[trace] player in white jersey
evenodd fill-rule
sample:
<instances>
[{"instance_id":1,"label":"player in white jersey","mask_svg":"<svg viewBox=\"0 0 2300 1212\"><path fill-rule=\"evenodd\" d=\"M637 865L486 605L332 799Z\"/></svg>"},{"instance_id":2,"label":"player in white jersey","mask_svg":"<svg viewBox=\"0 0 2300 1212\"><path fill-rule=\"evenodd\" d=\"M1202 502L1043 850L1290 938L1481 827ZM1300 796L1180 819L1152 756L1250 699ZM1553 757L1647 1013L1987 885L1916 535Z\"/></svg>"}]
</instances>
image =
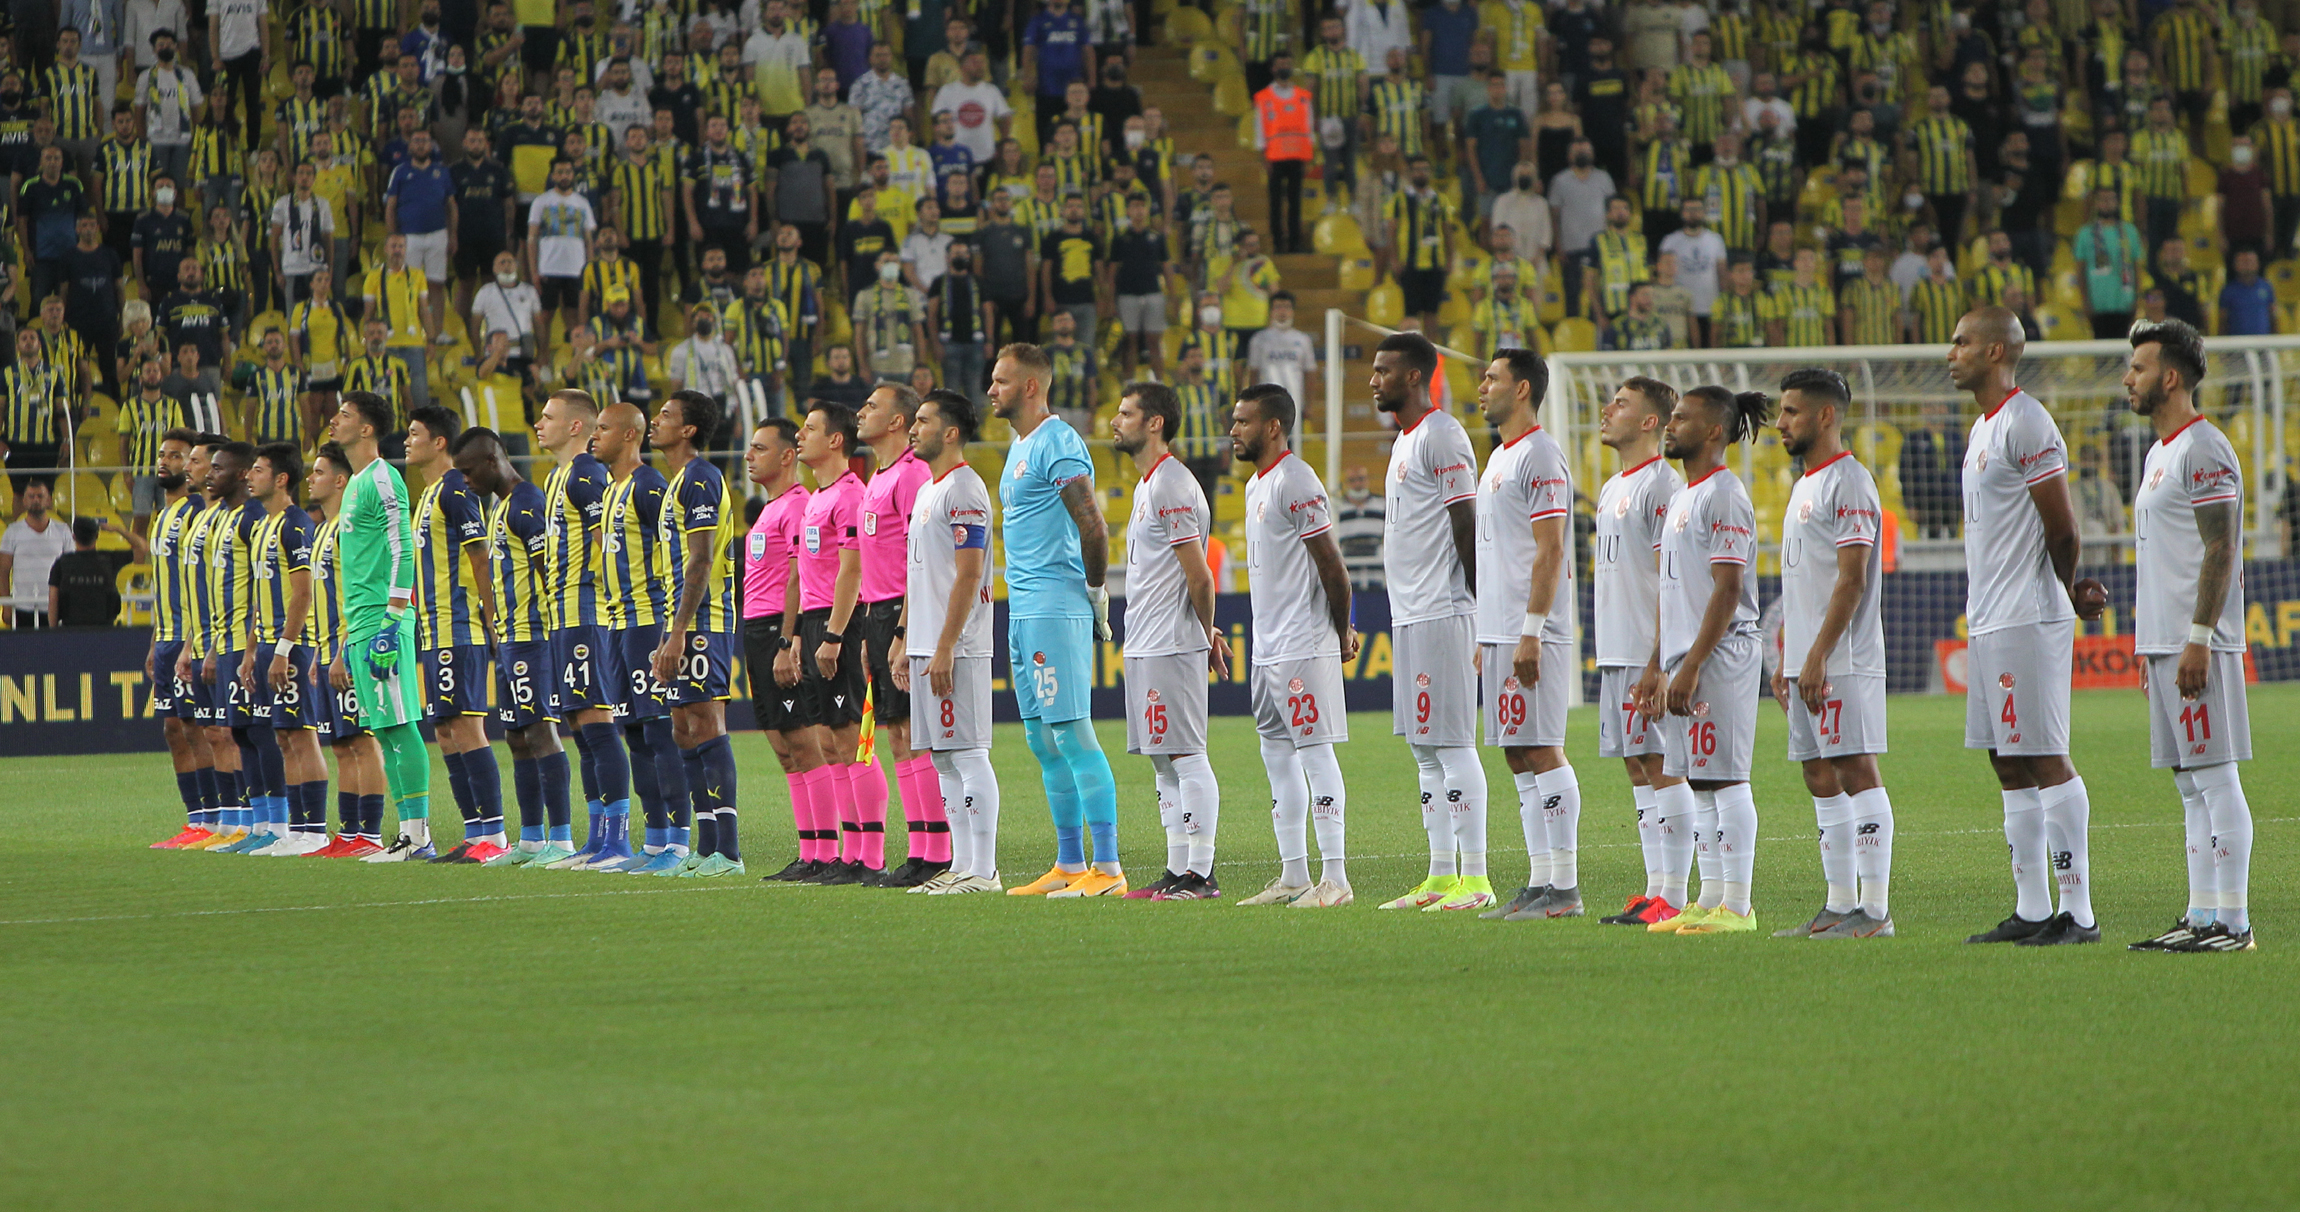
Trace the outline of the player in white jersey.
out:
<instances>
[{"instance_id":1,"label":"player in white jersey","mask_svg":"<svg viewBox=\"0 0 2300 1212\"><path fill-rule=\"evenodd\" d=\"M1622 759L1630 782L1647 882L1642 892L1627 898L1622 912L1599 919L1606 924L1643 926L1676 909L1663 899L1663 841L1656 805L1657 788L1684 780L1664 774L1661 734L1635 690L1656 649L1659 578L1658 549L1669 502L1684 483L1661 453L1661 430L1677 403L1677 391L1660 381L1638 375L1624 381L1601 412L1599 438L1619 456L1622 468L1601 487L1595 524L1593 557L1594 619L1599 675L1599 757Z\"/></svg>"},{"instance_id":2,"label":"player in white jersey","mask_svg":"<svg viewBox=\"0 0 2300 1212\"><path fill-rule=\"evenodd\" d=\"M2124 380L2132 410L2152 422L2158 441L2149 449L2134 504L2137 547L2136 653L2144 658L2150 713L2152 766L2172 769L2183 804L2190 892L2187 911L2169 932L2131 945L2131 949L2188 952L2249 951L2255 946L2246 903L2253 824L2236 763L2252 757L2243 664L2246 645L2239 553L2243 486L2238 458L2227 437L2195 409L2194 395L2206 369L2201 339L2190 325L2175 320L2139 326L2129 337L2134 350Z\"/></svg>"},{"instance_id":3,"label":"player in white jersey","mask_svg":"<svg viewBox=\"0 0 2300 1212\"><path fill-rule=\"evenodd\" d=\"M1190 900L1220 897L1213 869L1221 792L1207 757L1207 670L1227 678L1229 649L1214 629L1214 577L1205 552L1212 514L1196 476L1167 447L1182 425L1179 399L1171 387L1155 381L1127 384L1112 426L1115 450L1131 457L1141 470L1128 523L1123 659L1129 753L1150 757L1169 860L1160 879L1125 894L1130 899Z\"/></svg>"},{"instance_id":4,"label":"player in white jersey","mask_svg":"<svg viewBox=\"0 0 2300 1212\"><path fill-rule=\"evenodd\" d=\"M2044 405L2014 384L2025 336L2017 317L2001 307L1983 307L1959 319L1948 358L1952 383L1971 394L1984 414L1971 427L1962 473L1968 591L1966 748L1987 749L2000 787L2017 900L2012 915L1967 942L2036 945L2097 942L2101 938L2091 907L2088 842L2089 805L2084 783L2068 759L2071 663L2076 620L2098 618L2108 599L2098 580L2074 578L2081 544L2066 481L2066 444ZM2061 913L2053 913L2050 889L2057 874Z\"/></svg>"},{"instance_id":5,"label":"player in white jersey","mask_svg":"<svg viewBox=\"0 0 2300 1212\"><path fill-rule=\"evenodd\" d=\"M1484 909L1494 900L1486 869L1486 780L1476 749L1476 678L1472 587L1476 584L1476 462L1461 422L1432 404L1429 385L1436 372L1436 349L1418 333L1404 332L1388 336L1377 347L1370 383L1378 410L1395 415L1398 428L1385 478L1384 563L1393 637L1393 731L1407 739L1417 767L1422 823L1429 842L1429 876L1414 889L1381 908Z\"/></svg>"},{"instance_id":6,"label":"player in white jersey","mask_svg":"<svg viewBox=\"0 0 2300 1212\"><path fill-rule=\"evenodd\" d=\"M1893 826L1891 805L1877 769L1877 755L1886 751L1885 662L1880 604L1882 503L1872 474L1843 445L1841 423L1851 401L1848 387L1836 371L1808 367L1784 377L1778 422L1784 451L1805 467L1791 493L1781 528L1783 625L1781 659L1771 690L1789 718L1788 758L1799 763L1816 812L1827 899L1811 921L1775 932L1775 937L1845 939L1892 936L1888 895Z\"/></svg>"},{"instance_id":7,"label":"player in white jersey","mask_svg":"<svg viewBox=\"0 0 2300 1212\"><path fill-rule=\"evenodd\" d=\"M1563 451L1537 419L1549 378L1544 359L1528 349L1497 350L1478 386L1481 411L1503 439L1491 452L1478 488L1475 637L1478 643L1486 745L1501 747L1515 784L1531 866L1528 879L1511 900L1479 915L1514 921L1579 916L1584 912L1578 881L1579 784L1563 750L1572 679L1579 676L1570 517L1573 489Z\"/></svg>"},{"instance_id":8,"label":"player in white jersey","mask_svg":"<svg viewBox=\"0 0 2300 1212\"><path fill-rule=\"evenodd\" d=\"M906 661L894 665L893 680L911 695L911 744L931 756L947 814L951 815L952 866L910 892L943 895L1002 891L997 868L997 825L1001 793L989 755L992 732L992 604L987 564L991 511L990 489L964 459L965 446L978 436L979 415L966 395L939 388L923 397L910 428L911 450L928 465L933 478L916 493L908 526L904 616L897 634L904 635Z\"/></svg>"},{"instance_id":9,"label":"player in white jersey","mask_svg":"<svg viewBox=\"0 0 2300 1212\"><path fill-rule=\"evenodd\" d=\"M1297 408L1289 392L1277 384L1259 384L1240 393L1231 428L1234 456L1255 469L1246 489L1246 556L1252 619L1250 688L1262 758L1270 786L1281 871L1264 890L1239 902L1247 906L1284 904L1296 908L1342 907L1354 901L1345 861L1346 786L1333 747L1349 740L1342 666L1357 659L1360 638L1351 623L1351 586L1336 538L1328 494L1315 472L1289 449ZM1321 875L1314 886L1309 879L1307 826L1314 828L1321 859Z\"/></svg>"},{"instance_id":10,"label":"player in white jersey","mask_svg":"<svg viewBox=\"0 0 2300 1212\"><path fill-rule=\"evenodd\" d=\"M1678 399L1664 434L1664 454L1680 462L1687 485L1672 496L1661 536L1656 650L1640 683L1637 700L1663 733L1665 774L1686 780L1656 789L1656 813L1663 836L1663 905L1647 930L1658 933L1709 934L1753 932L1757 923L1750 899L1758 819L1749 782L1762 666L1754 579L1748 568L1755 544L1753 507L1747 489L1724 463L1729 446L1755 438L1771 407L1763 394L1704 385ZM1687 868L1697 844L1702 883L1698 902L1686 903ZM1688 818L1698 831L1688 838Z\"/></svg>"}]
</instances>

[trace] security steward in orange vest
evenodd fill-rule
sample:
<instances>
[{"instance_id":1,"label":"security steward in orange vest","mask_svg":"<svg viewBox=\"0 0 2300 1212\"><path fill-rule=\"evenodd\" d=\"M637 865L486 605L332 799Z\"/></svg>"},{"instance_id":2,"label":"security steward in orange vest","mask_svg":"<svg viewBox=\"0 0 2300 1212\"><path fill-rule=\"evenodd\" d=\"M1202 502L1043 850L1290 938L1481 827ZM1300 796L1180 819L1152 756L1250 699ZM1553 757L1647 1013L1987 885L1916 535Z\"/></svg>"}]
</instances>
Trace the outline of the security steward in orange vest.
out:
<instances>
[{"instance_id":1,"label":"security steward in orange vest","mask_svg":"<svg viewBox=\"0 0 2300 1212\"><path fill-rule=\"evenodd\" d=\"M1303 253L1309 251L1301 229L1301 198L1306 168L1314 155L1314 108L1310 93L1292 84L1293 56L1282 50L1272 58L1272 84L1255 95L1256 143L1265 156L1274 253Z\"/></svg>"}]
</instances>

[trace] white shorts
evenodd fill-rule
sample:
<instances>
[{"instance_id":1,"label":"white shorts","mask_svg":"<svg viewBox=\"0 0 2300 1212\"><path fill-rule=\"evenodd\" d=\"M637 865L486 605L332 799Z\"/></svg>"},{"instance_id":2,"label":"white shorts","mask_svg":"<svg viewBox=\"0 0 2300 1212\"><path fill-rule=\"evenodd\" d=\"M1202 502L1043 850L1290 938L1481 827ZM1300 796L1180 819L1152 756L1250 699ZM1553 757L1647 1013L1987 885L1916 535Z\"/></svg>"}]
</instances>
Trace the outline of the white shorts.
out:
<instances>
[{"instance_id":1,"label":"white shorts","mask_svg":"<svg viewBox=\"0 0 2300 1212\"><path fill-rule=\"evenodd\" d=\"M911 679L910 744L916 750L949 752L990 748L992 736L992 657L954 657L952 693L948 698L932 694L927 670L931 657L909 656Z\"/></svg>"},{"instance_id":2,"label":"white shorts","mask_svg":"<svg viewBox=\"0 0 2300 1212\"><path fill-rule=\"evenodd\" d=\"M1341 661L1337 654L1284 660L1250 668L1250 690L1258 735L1271 739L1287 738L1298 747L1345 743L1349 740Z\"/></svg>"},{"instance_id":3,"label":"white shorts","mask_svg":"<svg viewBox=\"0 0 2300 1212\"><path fill-rule=\"evenodd\" d=\"M1397 625L1393 630L1393 732L1413 744L1445 748L1473 747L1476 743L1477 689L1473 617L1463 615Z\"/></svg>"},{"instance_id":4,"label":"white shorts","mask_svg":"<svg viewBox=\"0 0 2300 1212\"><path fill-rule=\"evenodd\" d=\"M1125 700L1127 704L1127 753L1146 756L1198 755L1207 752L1208 712L1207 699L1208 673L1207 654L1200 652L1123 659Z\"/></svg>"},{"instance_id":5,"label":"white shorts","mask_svg":"<svg viewBox=\"0 0 2300 1212\"><path fill-rule=\"evenodd\" d=\"M1886 752L1886 679L1880 675L1847 675L1828 678L1831 694L1819 715L1807 711L1798 694L1796 678L1789 681L1787 757L1796 762Z\"/></svg>"},{"instance_id":6,"label":"white shorts","mask_svg":"<svg viewBox=\"0 0 2300 1212\"><path fill-rule=\"evenodd\" d=\"M1760 644L1755 635L1729 635L1720 641L1701 670L1689 717L1668 716L1653 724L1663 739L1663 774L1692 781L1742 782L1751 777L1762 664ZM1675 669L1665 669L1664 688Z\"/></svg>"},{"instance_id":7,"label":"white shorts","mask_svg":"<svg viewBox=\"0 0 2300 1212\"><path fill-rule=\"evenodd\" d=\"M1659 727L1634 708L1631 692L1643 674L1643 667L1609 666L1600 669L1599 728L1599 757L1616 758L1661 754L1663 750Z\"/></svg>"},{"instance_id":8,"label":"white shorts","mask_svg":"<svg viewBox=\"0 0 2300 1212\"><path fill-rule=\"evenodd\" d=\"M1576 646L1569 641L1544 641L1541 646L1540 679L1530 694L1524 691L1512 671L1515 644L1481 644L1481 680L1483 688L1485 745L1500 747L1531 747L1564 745L1570 689L1567 679L1576 675Z\"/></svg>"},{"instance_id":9,"label":"white shorts","mask_svg":"<svg viewBox=\"0 0 2300 1212\"><path fill-rule=\"evenodd\" d=\"M1992 750L2000 756L2065 756L2069 751L2072 660L2075 621L2018 625L1969 638L1966 673L1968 696L1965 747Z\"/></svg>"},{"instance_id":10,"label":"white shorts","mask_svg":"<svg viewBox=\"0 0 2300 1212\"><path fill-rule=\"evenodd\" d=\"M1166 329L1164 295L1155 293L1138 295L1117 295L1117 308L1122 330L1127 333L1161 333Z\"/></svg>"},{"instance_id":11,"label":"white shorts","mask_svg":"<svg viewBox=\"0 0 2300 1212\"><path fill-rule=\"evenodd\" d=\"M405 235L407 263L422 268L428 283L443 284L448 280L448 232L444 229L436 232Z\"/></svg>"},{"instance_id":12,"label":"white shorts","mask_svg":"<svg viewBox=\"0 0 2300 1212\"><path fill-rule=\"evenodd\" d=\"M2143 655L2149 703L2151 763L2155 768L2196 768L2252 758L2243 658L2242 652L2212 652L2204 690L2196 700L2182 700L2177 689L2178 654Z\"/></svg>"}]
</instances>

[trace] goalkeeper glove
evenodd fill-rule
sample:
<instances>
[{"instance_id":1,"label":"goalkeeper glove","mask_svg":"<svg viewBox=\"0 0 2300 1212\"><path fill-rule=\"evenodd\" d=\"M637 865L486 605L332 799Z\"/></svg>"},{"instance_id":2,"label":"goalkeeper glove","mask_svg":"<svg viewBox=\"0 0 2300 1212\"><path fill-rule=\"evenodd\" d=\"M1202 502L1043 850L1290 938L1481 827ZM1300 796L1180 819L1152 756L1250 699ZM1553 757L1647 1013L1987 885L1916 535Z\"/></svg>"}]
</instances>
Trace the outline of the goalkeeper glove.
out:
<instances>
[{"instance_id":1,"label":"goalkeeper glove","mask_svg":"<svg viewBox=\"0 0 2300 1212\"><path fill-rule=\"evenodd\" d=\"M1108 590L1102 586L1091 586L1088 591L1094 615L1094 633L1097 640L1107 642L1112 640L1113 634L1109 618L1110 608Z\"/></svg>"},{"instance_id":2,"label":"goalkeeper glove","mask_svg":"<svg viewBox=\"0 0 2300 1212\"><path fill-rule=\"evenodd\" d=\"M395 618L369 642L366 658L371 673L378 681L387 679L392 676L401 657L399 629Z\"/></svg>"}]
</instances>

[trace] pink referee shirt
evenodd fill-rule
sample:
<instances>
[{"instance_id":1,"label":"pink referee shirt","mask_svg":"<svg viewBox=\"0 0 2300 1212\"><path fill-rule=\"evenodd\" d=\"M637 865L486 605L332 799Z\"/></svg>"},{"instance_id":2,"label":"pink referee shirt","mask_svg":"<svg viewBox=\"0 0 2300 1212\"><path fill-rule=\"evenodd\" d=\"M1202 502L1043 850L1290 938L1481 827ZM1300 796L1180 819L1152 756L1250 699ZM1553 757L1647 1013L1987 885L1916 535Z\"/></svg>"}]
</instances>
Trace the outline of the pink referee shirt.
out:
<instances>
[{"instance_id":1,"label":"pink referee shirt","mask_svg":"<svg viewBox=\"0 0 2300 1212\"><path fill-rule=\"evenodd\" d=\"M919 489L932 479L931 468L907 449L898 459L876 473L864 488L861 500L861 567L860 600L868 604L902 597L906 591L907 565L907 522Z\"/></svg>"},{"instance_id":2,"label":"pink referee shirt","mask_svg":"<svg viewBox=\"0 0 2300 1212\"><path fill-rule=\"evenodd\" d=\"M781 614L790 557L799 550L803 512L812 493L802 484L795 483L781 495L765 505L749 533L745 556L743 617L747 619Z\"/></svg>"},{"instance_id":3,"label":"pink referee shirt","mask_svg":"<svg viewBox=\"0 0 2300 1212\"><path fill-rule=\"evenodd\" d=\"M840 552L858 548L863 483L850 471L812 495L804 504L799 539L801 610L826 609L832 607L840 563Z\"/></svg>"}]
</instances>

